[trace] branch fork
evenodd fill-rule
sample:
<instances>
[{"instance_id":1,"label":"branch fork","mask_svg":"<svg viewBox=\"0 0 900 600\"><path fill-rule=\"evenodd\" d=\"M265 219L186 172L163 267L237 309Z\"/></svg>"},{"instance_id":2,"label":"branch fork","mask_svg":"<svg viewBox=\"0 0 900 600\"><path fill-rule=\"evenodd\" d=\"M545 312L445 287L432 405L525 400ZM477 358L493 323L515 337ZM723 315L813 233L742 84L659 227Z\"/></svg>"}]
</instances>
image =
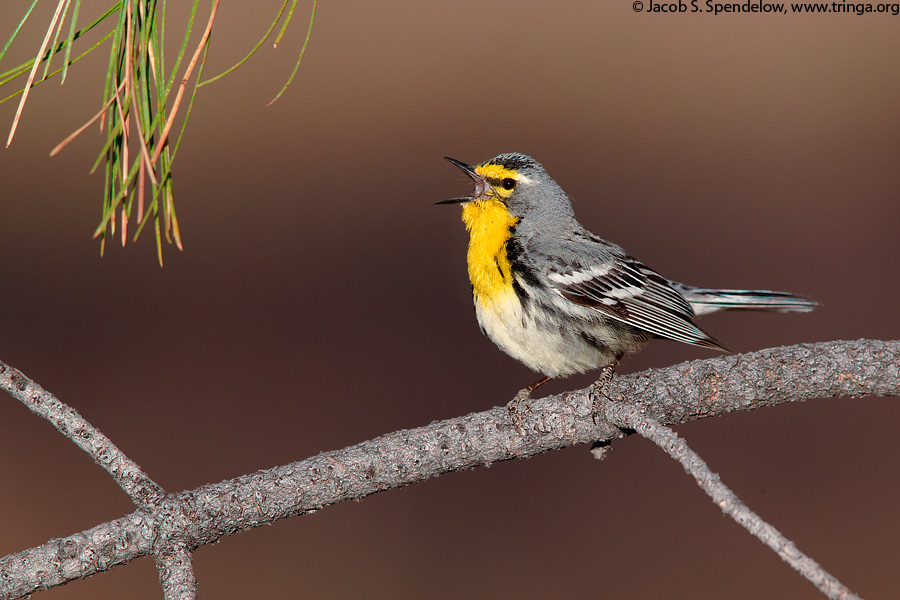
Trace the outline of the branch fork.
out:
<instances>
[{"instance_id":1,"label":"branch fork","mask_svg":"<svg viewBox=\"0 0 900 600\"><path fill-rule=\"evenodd\" d=\"M517 424L504 406L385 435L344 449L321 453L305 460L170 495L77 413L15 369L0 362L0 387L48 420L105 468L139 508L135 513L0 559L0 598L18 598L149 555L156 560L166 599L190 600L196 596L196 582L191 565L191 551L225 536L283 518L306 514L349 499L356 499L447 473L580 444L595 443L595 454L632 430L649 438L682 464L719 507L764 542L830 598L849 599L858 597L745 506L668 426L700 418L794 401L841 396L900 396L900 341L861 340L792 346L696 361L619 377L605 387L599 403L595 389L589 388L531 401Z\"/></svg>"}]
</instances>

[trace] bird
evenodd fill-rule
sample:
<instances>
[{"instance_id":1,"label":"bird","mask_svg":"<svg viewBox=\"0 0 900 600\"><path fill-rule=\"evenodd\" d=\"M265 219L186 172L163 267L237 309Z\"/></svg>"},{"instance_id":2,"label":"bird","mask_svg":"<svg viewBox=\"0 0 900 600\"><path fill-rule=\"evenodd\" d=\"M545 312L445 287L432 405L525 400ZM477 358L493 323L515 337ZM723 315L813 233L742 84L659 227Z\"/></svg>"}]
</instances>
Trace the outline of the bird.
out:
<instances>
[{"instance_id":1,"label":"bird","mask_svg":"<svg viewBox=\"0 0 900 600\"><path fill-rule=\"evenodd\" d=\"M809 312L818 304L805 296L780 291L700 288L670 280L631 256L623 248L592 233L576 220L571 199L538 161L522 153L504 153L474 166L444 156L475 182L473 194L435 203L462 205L462 220L469 235L466 264L479 328L503 351L544 377L520 391L509 406L529 398L532 392L550 380L599 369L603 370L597 384L606 385L619 361L640 351L654 337L724 351L728 350L694 323L695 317L724 310L740 309L785 312Z\"/></svg>"}]
</instances>

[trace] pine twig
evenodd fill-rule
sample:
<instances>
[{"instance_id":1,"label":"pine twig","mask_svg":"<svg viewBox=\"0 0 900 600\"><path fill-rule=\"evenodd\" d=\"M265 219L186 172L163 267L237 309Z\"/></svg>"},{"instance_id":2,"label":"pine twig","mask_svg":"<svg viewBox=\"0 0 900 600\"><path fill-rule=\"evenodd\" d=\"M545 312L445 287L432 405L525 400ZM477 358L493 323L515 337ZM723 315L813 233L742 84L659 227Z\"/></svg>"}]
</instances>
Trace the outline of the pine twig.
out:
<instances>
[{"instance_id":1,"label":"pine twig","mask_svg":"<svg viewBox=\"0 0 900 600\"><path fill-rule=\"evenodd\" d=\"M576 445L611 441L625 435L618 425L596 415L591 388L531 401L530 409L513 422L505 406L412 429L394 432L344 449L322 453L304 460L167 496L158 505L0 559L0 599L20 597L82 578L151 554L166 562L169 551L188 550L218 541L225 536L283 518L304 515L346 500L359 500L371 494L425 480L435 476ZM799 345L695 361L620 377L604 388L610 398L640 405L645 414L667 425L790 402L835 397L900 396L900 341L860 340ZM39 406L50 395L0 361L0 387Z\"/></svg>"},{"instance_id":2,"label":"pine twig","mask_svg":"<svg viewBox=\"0 0 900 600\"><path fill-rule=\"evenodd\" d=\"M76 410L60 401L52 394L14 368L0 362L0 387L22 403L33 412L46 419L59 431L92 457L96 463L105 469L132 500L139 509L150 510L159 505L166 496L166 492L157 484L134 462L118 449L113 442L81 416Z\"/></svg>"},{"instance_id":3,"label":"pine twig","mask_svg":"<svg viewBox=\"0 0 900 600\"><path fill-rule=\"evenodd\" d=\"M197 584L193 568L190 549L182 545L178 545L162 556L157 558L157 567L164 594L164 600L195 600L197 593Z\"/></svg>"},{"instance_id":4,"label":"pine twig","mask_svg":"<svg viewBox=\"0 0 900 600\"><path fill-rule=\"evenodd\" d=\"M738 498L736 494L722 482L701 457L687 446L686 442L671 429L645 413L637 406L607 400L604 404L604 413L607 420L624 428L633 430L652 441L683 466L686 472L693 476L699 486L714 502L720 509L776 553L781 558L812 583L831 600L861 600L853 593L836 578L827 572L814 560L798 549L795 544L774 527L765 521Z\"/></svg>"}]
</instances>

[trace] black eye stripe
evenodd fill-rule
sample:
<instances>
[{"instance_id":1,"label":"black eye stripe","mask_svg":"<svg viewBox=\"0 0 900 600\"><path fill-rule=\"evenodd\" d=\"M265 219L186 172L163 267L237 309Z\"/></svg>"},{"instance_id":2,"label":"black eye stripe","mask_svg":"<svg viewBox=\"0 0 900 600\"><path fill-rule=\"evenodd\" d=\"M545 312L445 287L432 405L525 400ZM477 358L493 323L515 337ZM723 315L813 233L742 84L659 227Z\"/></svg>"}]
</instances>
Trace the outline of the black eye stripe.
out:
<instances>
[{"instance_id":1,"label":"black eye stripe","mask_svg":"<svg viewBox=\"0 0 900 600\"><path fill-rule=\"evenodd\" d=\"M487 178L487 180L492 186L501 188L507 190L511 190L515 188L518 182L515 179L507 177L508 178Z\"/></svg>"}]
</instances>

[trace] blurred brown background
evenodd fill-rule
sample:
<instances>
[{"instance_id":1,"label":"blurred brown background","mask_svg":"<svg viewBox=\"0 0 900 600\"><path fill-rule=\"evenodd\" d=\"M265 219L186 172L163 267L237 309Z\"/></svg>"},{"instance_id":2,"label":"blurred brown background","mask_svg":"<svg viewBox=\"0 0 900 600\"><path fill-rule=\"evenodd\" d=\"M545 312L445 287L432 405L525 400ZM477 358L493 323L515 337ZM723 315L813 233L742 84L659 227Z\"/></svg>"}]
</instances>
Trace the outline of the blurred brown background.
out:
<instances>
[{"instance_id":1,"label":"blurred brown background","mask_svg":"<svg viewBox=\"0 0 900 600\"><path fill-rule=\"evenodd\" d=\"M0 154L1 357L76 408L172 492L343 447L380 434L502 404L536 376L497 350L476 326L464 266L466 237L456 207L433 207L434 201L466 193L471 185L442 155L473 163L510 150L535 156L574 198L580 221L671 278L698 285L783 289L811 295L825 305L812 315L723 314L704 319L703 327L735 351L821 340L900 337L897 313L900 199L900 18L889 15L640 15L625 1L550 4L535 2L322 2L304 63L288 93L271 108L264 107L288 76L305 32L308 6L299 7L288 37L275 52L270 45L236 74L202 89L175 167L176 199L186 250L165 249L166 268L159 269L150 231L136 245L110 247L102 260L91 234L98 221L102 175L87 176L101 139L94 129L52 160L48 150L98 110L108 48L75 65L64 88L52 81L33 90L14 144ZM679 467L644 439L618 441L610 458L598 464L583 447L451 475L234 536L195 553L202 597L378 598L613 597L820 598L817 591L715 508ZM745 501L855 591L868 598L896 597L900 590L898 405L894 398L819 401L683 425L679 430ZM9 398L0 400L0 556L130 513L132 505L104 472L48 425ZM225 3L219 8L206 75L216 74L238 60L265 30L279 3ZM41 598L160 598L153 562L146 559L43 594ZM657 341L620 372L713 355L700 349ZM46 3L1 70L34 53L55 3ZM4 39L26 9L27 2L2 2L0 14ZM548 393L585 385L586 376L554 383ZM107 4L91 1L81 7L82 20L98 14ZM13 100L0 106L4 133L16 109Z\"/></svg>"}]
</instances>

